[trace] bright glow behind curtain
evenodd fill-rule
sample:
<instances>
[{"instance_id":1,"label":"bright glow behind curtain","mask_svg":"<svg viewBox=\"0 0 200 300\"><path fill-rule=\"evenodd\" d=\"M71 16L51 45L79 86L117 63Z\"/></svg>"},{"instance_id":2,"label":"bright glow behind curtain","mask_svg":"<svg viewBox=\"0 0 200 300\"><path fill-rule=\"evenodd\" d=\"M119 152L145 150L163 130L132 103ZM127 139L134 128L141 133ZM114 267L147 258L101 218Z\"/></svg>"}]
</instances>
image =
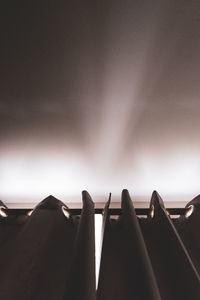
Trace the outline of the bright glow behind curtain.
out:
<instances>
[{"instance_id":1,"label":"bright glow behind curtain","mask_svg":"<svg viewBox=\"0 0 200 300\"><path fill-rule=\"evenodd\" d=\"M87 192L83 191L83 207L81 216L72 216L68 207L63 203L52 196L45 199L37 205L30 216L24 215L17 216L9 215L0 217L0 294L1 300L126 300L174 300L185 299L196 300L200 299L200 237L199 233L200 219L200 196L188 203L188 213L192 206L191 214L183 215L177 218L171 218L165 209L164 204L157 192L153 193L150 205L150 214L146 218L137 216L131 199L126 189L122 193L121 212L120 217L112 217L109 213L110 199L106 204L103 216L102 239L102 251L97 251L101 256L98 288L96 293L95 286L95 239L94 216L94 205L91 198ZM0 206L6 207L1 201Z\"/></svg>"}]
</instances>

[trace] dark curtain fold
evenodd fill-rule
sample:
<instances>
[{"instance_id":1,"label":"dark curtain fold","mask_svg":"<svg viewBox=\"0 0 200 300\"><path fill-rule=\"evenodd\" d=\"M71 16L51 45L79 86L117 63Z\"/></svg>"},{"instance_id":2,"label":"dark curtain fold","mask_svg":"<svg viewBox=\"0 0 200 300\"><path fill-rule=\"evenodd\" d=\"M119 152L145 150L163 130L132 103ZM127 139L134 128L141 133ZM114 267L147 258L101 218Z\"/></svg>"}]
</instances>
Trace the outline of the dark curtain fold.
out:
<instances>
[{"instance_id":1,"label":"dark curtain fold","mask_svg":"<svg viewBox=\"0 0 200 300\"><path fill-rule=\"evenodd\" d=\"M111 219L107 211L108 207L107 205L105 214L106 220L105 229L102 252L101 263L97 296L97 300L119 300L124 299L128 300L137 299L145 299L154 300L161 299L159 293L152 267L144 241L135 211L131 200L128 191L124 190L122 193L122 215L117 219Z\"/></svg>"},{"instance_id":2,"label":"dark curtain fold","mask_svg":"<svg viewBox=\"0 0 200 300\"><path fill-rule=\"evenodd\" d=\"M137 216L131 199L127 190L123 190L121 202L121 215L111 217L109 208L111 199L106 203L103 215L102 238L102 249L98 288L96 293L95 286L95 243L94 220L94 205L90 196L85 190L82 194L83 202L81 216L74 216L70 214L70 209L62 202L51 195L42 201L28 215L6 215L6 206L0 200L0 300L7 300L157 300L200 300L200 196L196 197L186 205L186 214L173 219L167 211L161 198L157 192L153 192L148 216Z\"/></svg>"},{"instance_id":3,"label":"dark curtain fold","mask_svg":"<svg viewBox=\"0 0 200 300\"><path fill-rule=\"evenodd\" d=\"M98 300L135 300L152 299L175 300L183 299L188 300L196 300L200 299L200 281L198 273L200 269L200 236L198 230L200 223L200 197L194 199L186 206L194 205L194 211L190 217L181 216L177 219L171 219L160 196L155 192L153 193L150 206L150 215L146 218L136 216L130 197L126 190L122 192L122 211L121 215L118 219L109 217L107 204L104 216L106 219L105 226L97 297Z\"/></svg>"},{"instance_id":4,"label":"dark curtain fold","mask_svg":"<svg viewBox=\"0 0 200 300\"><path fill-rule=\"evenodd\" d=\"M68 281L65 293L65 299L71 299L75 300L79 299L96 300L95 267L95 243L94 238L95 234L94 229L94 206L92 200L89 195L85 190L83 193L83 208L78 228L76 237L72 264L71 265L70 273L68 275Z\"/></svg>"},{"instance_id":5,"label":"dark curtain fold","mask_svg":"<svg viewBox=\"0 0 200 300\"><path fill-rule=\"evenodd\" d=\"M152 196L150 208L154 210L154 215L151 219L150 215L147 219L140 219L140 224L147 248L152 264L162 299L167 300L188 299L195 300L200 299L200 283L198 274L185 246L176 229L164 206L163 201L155 191Z\"/></svg>"},{"instance_id":6,"label":"dark curtain fold","mask_svg":"<svg viewBox=\"0 0 200 300\"><path fill-rule=\"evenodd\" d=\"M180 218L174 220L174 225L180 236L190 256L197 271L199 276L200 276L200 194L196 197L186 205L186 208L189 208L192 204L193 208L193 212L189 218L185 218L184 216L180 216Z\"/></svg>"},{"instance_id":7,"label":"dark curtain fold","mask_svg":"<svg viewBox=\"0 0 200 300\"><path fill-rule=\"evenodd\" d=\"M81 216L67 218L63 213L63 207L67 210L66 205L52 196L45 199L35 208L30 216L17 216L4 218L0 218L0 299L5 300L64 300L68 299L95 300L95 267L94 236L94 209L92 200L87 192L83 192L83 207Z\"/></svg>"}]
</instances>

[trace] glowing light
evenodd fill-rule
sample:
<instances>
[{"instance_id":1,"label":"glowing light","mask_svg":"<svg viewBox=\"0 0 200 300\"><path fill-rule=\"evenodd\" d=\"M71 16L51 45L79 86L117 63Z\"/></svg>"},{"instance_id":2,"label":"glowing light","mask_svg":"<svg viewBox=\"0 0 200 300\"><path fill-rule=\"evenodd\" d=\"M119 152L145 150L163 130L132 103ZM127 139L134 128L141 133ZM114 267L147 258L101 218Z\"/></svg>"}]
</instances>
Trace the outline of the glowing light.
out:
<instances>
[{"instance_id":1,"label":"glowing light","mask_svg":"<svg viewBox=\"0 0 200 300\"><path fill-rule=\"evenodd\" d=\"M194 206L192 205L191 204L188 208L188 209L185 214L185 217L188 218L191 216L194 210Z\"/></svg>"},{"instance_id":2,"label":"glowing light","mask_svg":"<svg viewBox=\"0 0 200 300\"><path fill-rule=\"evenodd\" d=\"M172 78L165 83L164 78L170 68L172 54L177 52L177 39L170 35L165 38L171 38L165 43L162 32L168 13L163 1L155 1L155 5L151 5L150 15L142 5L139 14L131 5L120 13L104 15L110 20L103 25L106 35L100 40L101 60L97 59L99 55L99 43L93 49L90 30L84 34L86 41L77 53L77 60L73 70L69 69L69 75L76 74L76 89L72 85L68 91L63 86L63 99L57 99L58 95L55 88L52 88L52 96L42 99L36 97L29 108L24 107L23 102L13 101L16 97L10 94L11 100L1 99L2 114L5 120L14 118L11 126L5 121L5 138L0 150L0 180L1 184L0 197L7 202L38 202L50 194L67 201L74 195L78 197L83 189L88 189L94 196L94 201L97 195L105 195L111 191L119 196L124 187L134 192L134 200L141 196L149 201L151 193L154 189L158 190L166 201L168 196L186 196L188 201L199 192L199 171L200 167L198 135L198 109L190 111L191 108L199 108L195 82L188 81L188 75L177 76L182 68L179 59L176 64L178 68L174 74L178 81L175 89ZM184 79L188 82L189 92L183 93ZM185 139L185 134L190 132L192 140L189 144ZM162 49L158 60L155 54L155 49ZM31 117L27 129L25 122L31 112ZM121 3L114 9L121 12ZM169 153L173 147L177 152ZM163 42L163 48L157 45ZM176 30L183 28L178 26Z\"/></svg>"},{"instance_id":3,"label":"glowing light","mask_svg":"<svg viewBox=\"0 0 200 300\"><path fill-rule=\"evenodd\" d=\"M103 220L102 215L98 214L95 214L95 244L96 266L96 289L98 285L99 272L100 266L100 261L102 246L101 233L102 235L102 222Z\"/></svg>"},{"instance_id":4,"label":"glowing light","mask_svg":"<svg viewBox=\"0 0 200 300\"><path fill-rule=\"evenodd\" d=\"M173 153L167 153L163 159L162 154L158 153L157 155L153 154L154 153L141 152L135 165L132 163L132 168L138 172L132 172L132 182L134 182L134 190L137 195L141 195L149 201L149 197L154 189L158 190L162 197L164 201L183 201L187 202L197 195L199 192L199 185L198 178L200 163L200 159L198 153L188 153L183 150L182 153L175 152ZM131 176L129 174L127 182L129 185Z\"/></svg>"},{"instance_id":5,"label":"glowing light","mask_svg":"<svg viewBox=\"0 0 200 300\"><path fill-rule=\"evenodd\" d=\"M53 154L49 151L46 153L40 149L35 153L31 150L26 153L18 148L14 153L7 151L0 151L0 180L1 184L0 197L6 203L37 203L46 197L50 194L66 202L81 202L80 192L84 189L88 190L93 196L93 200L99 202L104 202L106 194L112 191L115 201L120 202L120 193L123 188L129 189L134 196L134 201L142 201L149 202L152 191L156 189L161 195L164 201L178 201L187 202L199 193L199 187L198 176L200 164L199 154L195 153L174 153L168 156L163 159L162 155L157 155L141 151L136 160L133 157L126 169L121 168L121 161L118 167L121 172L116 172L116 170L104 168L104 163L99 169L93 162L93 158L86 158L83 153L69 151L64 154L56 150Z\"/></svg>"},{"instance_id":6,"label":"glowing light","mask_svg":"<svg viewBox=\"0 0 200 300\"><path fill-rule=\"evenodd\" d=\"M31 152L27 154L20 152L16 154L7 154L1 155L0 162L1 173L0 174L1 188L0 195L5 202L37 202L51 194L58 198L69 197L71 202L76 196L80 201L81 197L80 194L83 189L87 189L94 186L93 181L88 172L88 167L79 155L73 154L63 155L53 154L49 153L45 155L38 150L38 156Z\"/></svg>"}]
</instances>

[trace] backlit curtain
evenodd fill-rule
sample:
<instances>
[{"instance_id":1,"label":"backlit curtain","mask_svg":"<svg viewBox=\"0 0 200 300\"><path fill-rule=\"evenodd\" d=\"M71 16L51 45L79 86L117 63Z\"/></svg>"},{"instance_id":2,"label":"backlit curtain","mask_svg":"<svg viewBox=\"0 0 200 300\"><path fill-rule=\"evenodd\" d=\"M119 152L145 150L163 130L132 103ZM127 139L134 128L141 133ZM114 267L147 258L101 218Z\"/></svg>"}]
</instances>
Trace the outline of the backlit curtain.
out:
<instances>
[{"instance_id":1,"label":"backlit curtain","mask_svg":"<svg viewBox=\"0 0 200 300\"><path fill-rule=\"evenodd\" d=\"M66 299L81 300L94 300L96 296L95 293L95 264L94 221L94 208L92 200L87 192L83 192L83 207L81 217L71 216L67 217L63 214L63 210L67 212L67 208L65 204L51 196L47 198L43 201L35 208L30 216L13 216L6 218L1 218L0 224L0 300L62 300Z\"/></svg>"},{"instance_id":2,"label":"backlit curtain","mask_svg":"<svg viewBox=\"0 0 200 300\"><path fill-rule=\"evenodd\" d=\"M157 192L153 192L148 216L137 216L131 199L127 190L123 190L121 201L121 213L118 217L110 215L110 199L106 204L103 214L102 241L101 261L97 291L95 285L95 239L94 216L94 204L89 194L84 190L83 195L83 205L81 215L72 215L69 208L62 202L51 196L39 203L28 215L10 216L0 215L0 300L161 300L177 300L181 299L192 300L200 300L200 197L197 197L187 204L186 214L172 218L165 208L162 200ZM4 213L6 207L2 201L0 207Z\"/></svg>"},{"instance_id":3,"label":"backlit curtain","mask_svg":"<svg viewBox=\"0 0 200 300\"><path fill-rule=\"evenodd\" d=\"M117 219L113 219L109 214L109 203L107 203L104 216L104 234L102 254L99 282L97 297L98 300L125 300L139 299L144 300L149 299L177 300L181 299L196 300L200 299L200 279L199 275L200 269L200 196L194 199L187 206L193 206L193 211L190 217L182 216L176 219L171 219L159 195L155 192L153 193L150 205L150 214L147 218L137 217L131 200L128 191L124 190L122 194L122 215Z\"/></svg>"}]
</instances>

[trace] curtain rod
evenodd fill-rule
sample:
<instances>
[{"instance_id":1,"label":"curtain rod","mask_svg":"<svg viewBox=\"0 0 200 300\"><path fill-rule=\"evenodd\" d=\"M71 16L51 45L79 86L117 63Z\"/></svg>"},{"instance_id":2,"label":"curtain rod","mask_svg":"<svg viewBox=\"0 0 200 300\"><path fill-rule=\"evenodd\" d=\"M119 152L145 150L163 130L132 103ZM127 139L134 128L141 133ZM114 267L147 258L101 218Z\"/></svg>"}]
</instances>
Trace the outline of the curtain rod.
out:
<instances>
[{"instance_id":1,"label":"curtain rod","mask_svg":"<svg viewBox=\"0 0 200 300\"><path fill-rule=\"evenodd\" d=\"M21 209L9 209L7 208L3 210L9 215L13 215L12 216L16 215L17 216L21 215L25 215L33 209L25 209L19 208ZM170 215L183 215L186 213L187 209L188 208L167 208L166 210L168 211ZM150 212L150 208L136 208L135 211L136 211L136 215L148 215ZM108 210L110 215L120 215L122 210L120 209L122 208L109 208ZM82 211L82 209L72 209L68 208L68 212L69 211L71 215L80 215ZM93 211L95 211L95 214L102 214L104 210L103 208L97 208Z\"/></svg>"}]
</instances>

